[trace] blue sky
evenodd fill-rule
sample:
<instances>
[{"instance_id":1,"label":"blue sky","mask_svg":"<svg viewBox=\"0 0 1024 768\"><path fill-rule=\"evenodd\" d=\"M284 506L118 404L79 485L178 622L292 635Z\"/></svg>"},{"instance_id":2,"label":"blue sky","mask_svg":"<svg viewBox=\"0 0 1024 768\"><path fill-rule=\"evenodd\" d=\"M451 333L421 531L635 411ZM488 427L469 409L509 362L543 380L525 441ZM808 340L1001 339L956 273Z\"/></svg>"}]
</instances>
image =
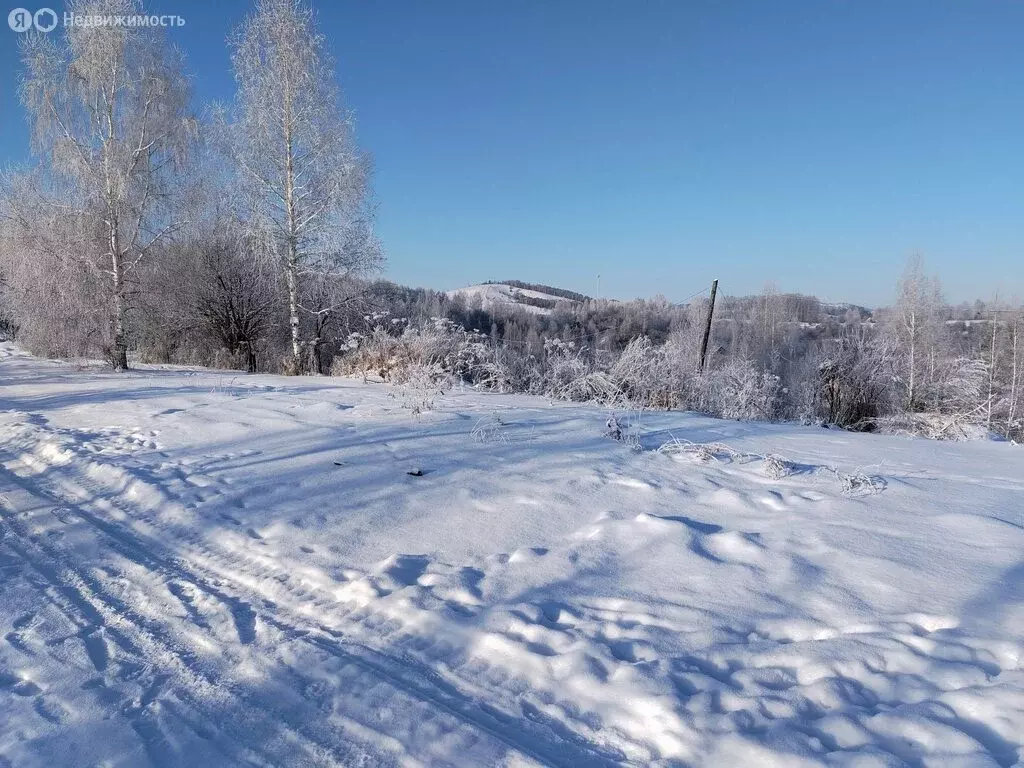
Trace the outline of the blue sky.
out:
<instances>
[{"instance_id":1,"label":"blue sky","mask_svg":"<svg viewBox=\"0 0 1024 768\"><path fill-rule=\"evenodd\" d=\"M594 293L599 272L605 295L685 298L717 277L728 294L755 292L769 279L782 289L868 304L887 303L907 255L919 250L953 301L1024 294L1024 0L867 0L786 2L689 0L353 0L316 3L348 105L357 113L359 142L375 156L379 230L390 259L386 276L399 282L441 288L512 277ZM162 0L146 5L154 13L179 13L187 24L169 33L187 54L198 102L231 98L233 86L224 38L248 10L242 0ZM0 162L27 159L27 130L15 96L18 69L16 34L4 28L0 42Z\"/></svg>"}]
</instances>

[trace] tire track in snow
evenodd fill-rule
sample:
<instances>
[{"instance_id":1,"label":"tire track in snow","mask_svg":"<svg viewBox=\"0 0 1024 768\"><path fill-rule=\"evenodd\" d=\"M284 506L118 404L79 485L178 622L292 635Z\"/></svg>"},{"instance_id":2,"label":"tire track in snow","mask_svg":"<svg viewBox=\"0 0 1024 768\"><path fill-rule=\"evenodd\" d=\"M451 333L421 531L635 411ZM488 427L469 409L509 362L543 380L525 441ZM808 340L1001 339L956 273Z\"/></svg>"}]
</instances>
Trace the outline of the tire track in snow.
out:
<instances>
[{"instance_id":1,"label":"tire track in snow","mask_svg":"<svg viewBox=\"0 0 1024 768\"><path fill-rule=\"evenodd\" d=\"M167 629L158 621L137 613L121 599L109 593L96 577L71 562L71 558L30 533L18 519L18 510L26 508L24 504L11 503L11 493L0 494L0 542L60 596L57 606L79 630L80 637L103 632L117 647L147 666L160 667L163 674L176 680L173 693L193 712L193 729L237 763L272 765L298 762L311 765L347 764L366 756L352 754L356 747L349 733L343 738L325 727L322 734L311 734L312 726L294 726L287 721L296 719L284 710L268 710L254 694L246 692L243 685L214 669L201 665L196 655L167 641ZM159 691L153 690L150 700L121 711L139 735L151 760L163 739L154 718L149 716L149 707ZM101 675L107 668L108 654L86 644L86 652ZM45 496L41 499L16 476L22 498L30 502L30 509L51 500ZM225 712L244 711L245 719L240 726L224 716ZM269 734L277 734L273 744L263 743L259 749L252 745ZM168 756L164 751L156 764L165 763ZM297 746L304 755L300 760L294 752ZM217 723L213 727L194 724L198 722ZM53 593L45 593L53 603ZM78 508L83 517L89 514Z\"/></svg>"},{"instance_id":2,"label":"tire track in snow","mask_svg":"<svg viewBox=\"0 0 1024 768\"><path fill-rule=\"evenodd\" d=\"M10 510L17 510L4 498L0 496L0 545L13 554L26 570L35 573L39 579L28 582L40 593L40 601L50 605L74 626L79 628L77 632L48 640L46 646L61 645L74 638L82 639L100 630L108 634L120 653L140 662L156 649L145 643L139 643L128 634L128 622L107 623L108 613L107 606L97 605L88 586L82 581L80 575L49 555L29 534L14 521ZM148 701L136 711L121 709L129 724L139 735L147 752L151 752L150 743L146 740L155 735L157 726L152 722L143 726L137 721L147 715ZM84 651L99 674L105 672L106 664L97 663L96 652L86 645ZM237 759L244 756L240 749L222 753ZM98 678L99 685L106 686L106 679Z\"/></svg>"},{"instance_id":3,"label":"tire track in snow","mask_svg":"<svg viewBox=\"0 0 1024 768\"><path fill-rule=\"evenodd\" d=\"M194 534L186 538L210 558L227 562L222 572L215 572L171 554L157 554L166 547L153 537L143 537L124 526L94 514L73 497L100 497L131 520L133 514L114 501L118 490L104 487L89 489L79 476L78 482L53 481L73 498L47 493L49 503L72 509L92 528L102 535L122 557L162 576L166 583L187 583L224 605L231 613L243 645L253 642L257 617L287 637L309 645L357 668L399 691L449 715L466 726L484 734L520 754L547 765L597 768L623 764L625 757L617 750L591 743L576 734L556 734L550 723L532 716L529 703L519 700L520 714L506 713L492 706L479 703L433 669L408 656L397 659L367 645L350 640L339 633L309 623L309 619L279 604L271 604L259 594L247 600L239 596L255 590L238 583L234 575L238 570L253 570L254 562L232 563L233 556L211 552ZM264 565L258 578L281 585L284 572L272 573ZM49 469L59 473L69 464L48 464ZM104 466L91 455L88 460ZM228 582L232 593L222 588ZM251 604L262 607L257 613ZM23 485L29 481L18 476ZM152 519L145 521L157 528Z\"/></svg>"},{"instance_id":4,"label":"tire track in snow","mask_svg":"<svg viewBox=\"0 0 1024 768\"><path fill-rule=\"evenodd\" d=\"M267 612L259 612L260 619L289 637L311 645L343 661L354 665L414 697L447 712L468 725L493 737L515 751L548 765L594 767L618 765L624 760L620 754L609 754L596 745L587 744L580 738L567 742L516 722L515 717L475 702L435 671L408 657L398 660L366 645L342 638L329 630L306 625L304 617L294 616L292 623ZM250 613L253 623L257 614L245 601L231 595L212 583L226 581L221 573L200 574L201 569L174 556L165 558L155 554L153 548L163 546L156 541L143 543L131 532L121 526L102 519L78 506L76 510L88 524L106 536L112 545L123 557L165 577L189 584L234 610L239 606ZM274 610L287 614L287 608L276 604ZM524 715L529 716L529 704L522 705ZM538 721L538 726L549 728Z\"/></svg>"}]
</instances>

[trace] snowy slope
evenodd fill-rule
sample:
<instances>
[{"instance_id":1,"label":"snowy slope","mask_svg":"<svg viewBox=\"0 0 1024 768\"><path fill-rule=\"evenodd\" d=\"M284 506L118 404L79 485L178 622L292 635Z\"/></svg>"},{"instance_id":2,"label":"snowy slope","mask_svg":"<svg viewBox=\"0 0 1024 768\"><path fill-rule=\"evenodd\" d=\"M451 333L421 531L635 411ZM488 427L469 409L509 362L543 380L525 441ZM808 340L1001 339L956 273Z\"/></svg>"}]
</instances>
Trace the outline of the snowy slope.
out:
<instances>
[{"instance_id":1,"label":"snowy slope","mask_svg":"<svg viewBox=\"0 0 1024 768\"><path fill-rule=\"evenodd\" d=\"M400 390L336 379L288 378L154 367L121 374L34 359L0 343L0 764L6 765L652 765L1015 765L1024 728L1024 448L1000 443L948 444L788 426L754 425L673 413L643 415L639 452L603 436L605 412L538 399L457 392L435 398L434 410L414 418ZM766 472L768 453L788 459L786 477ZM870 482L845 493L842 479L859 468ZM696 452L681 440L723 445ZM654 451L675 437L680 451Z\"/></svg>"},{"instance_id":2,"label":"snowy slope","mask_svg":"<svg viewBox=\"0 0 1024 768\"><path fill-rule=\"evenodd\" d=\"M453 290L447 292L450 297L459 296L470 302L479 297L483 309L490 311L511 310L520 310L535 314L550 314L553 309L543 306L538 306L524 302L521 297L541 300L546 303L574 303L566 299L555 295L505 284L481 284Z\"/></svg>"}]
</instances>

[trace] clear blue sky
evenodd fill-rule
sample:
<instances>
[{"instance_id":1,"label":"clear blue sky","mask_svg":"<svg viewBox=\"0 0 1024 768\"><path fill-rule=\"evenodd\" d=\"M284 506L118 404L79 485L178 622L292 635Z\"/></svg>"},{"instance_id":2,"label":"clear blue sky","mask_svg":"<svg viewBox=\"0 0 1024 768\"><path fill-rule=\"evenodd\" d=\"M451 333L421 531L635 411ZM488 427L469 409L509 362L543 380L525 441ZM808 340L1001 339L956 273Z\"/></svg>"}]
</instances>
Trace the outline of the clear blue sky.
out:
<instances>
[{"instance_id":1,"label":"clear blue sky","mask_svg":"<svg viewBox=\"0 0 1024 768\"><path fill-rule=\"evenodd\" d=\"M869 304L887 303L907 254L918 249L954 301L1002 294L1024 296L1024 0L807 0L803 2L650 0L322 0L316 3L362 143L375 157L380 233L389 255L388 278L441 289L510 276L594 293L598 271L605 295L683 298L718 277L727 294L756 293L767 279L784 289ZM169 34L186 51L195 80L197 104L233 95L225 36L248 10L242 0L161 0L146 6L153 12L182 14L187 24ZM19 162L27 156L27 130L14 94L18 70L15 32L0 29L0 161Z\"/></svg>"}]
</instances>

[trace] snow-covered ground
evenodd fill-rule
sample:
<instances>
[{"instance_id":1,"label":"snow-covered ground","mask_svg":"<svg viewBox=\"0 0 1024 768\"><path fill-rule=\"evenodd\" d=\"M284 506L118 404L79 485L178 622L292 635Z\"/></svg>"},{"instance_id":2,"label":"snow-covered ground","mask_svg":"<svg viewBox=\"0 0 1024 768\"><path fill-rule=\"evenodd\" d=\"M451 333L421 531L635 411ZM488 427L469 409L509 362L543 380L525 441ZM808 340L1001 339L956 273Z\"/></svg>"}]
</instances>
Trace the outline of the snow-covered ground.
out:
<instances>
[{"instance_id":1,"label":"snow-covered ground","mask_svg":"<svg viewBox=\"0 0 1024 768\"><path fill-rule=\"evenodd\" d=\"M152 367L123 374L34 359L2 343L0 381L0 765L467 765L1015 765L1024 755L1024 448L1004 443L947 444L778 425L754 425L673 413L643 415L639 451L604 437L605 412L538 399L456 392L434 397L433 410L415 417L395 389L338 379L288 378ZM672 439L725 445L705 452L652 450ZM788 475L769 472L768 453L788 459ZM865 483L844 492L843 479L859 469Z\"/></svg>"},{"instance_id":2,"label":"snow-covered ground","mask_svg":"<svg viewBox=\"0 0 1024 768\"><path fill-rule=\"evenodd\" d=\"M519 310L534 314L550 314L552 310L548 308L529 304L521 300L523 296L532 299L540 299L547 302L576 303L559 296L529 289L525 289L506 284L494 283L489 283L470 286L453 290L447 292L449 297L460 296L469 302L479 298L482 308L489 311L514 310Z\"/></svg>"}]
</instances>

